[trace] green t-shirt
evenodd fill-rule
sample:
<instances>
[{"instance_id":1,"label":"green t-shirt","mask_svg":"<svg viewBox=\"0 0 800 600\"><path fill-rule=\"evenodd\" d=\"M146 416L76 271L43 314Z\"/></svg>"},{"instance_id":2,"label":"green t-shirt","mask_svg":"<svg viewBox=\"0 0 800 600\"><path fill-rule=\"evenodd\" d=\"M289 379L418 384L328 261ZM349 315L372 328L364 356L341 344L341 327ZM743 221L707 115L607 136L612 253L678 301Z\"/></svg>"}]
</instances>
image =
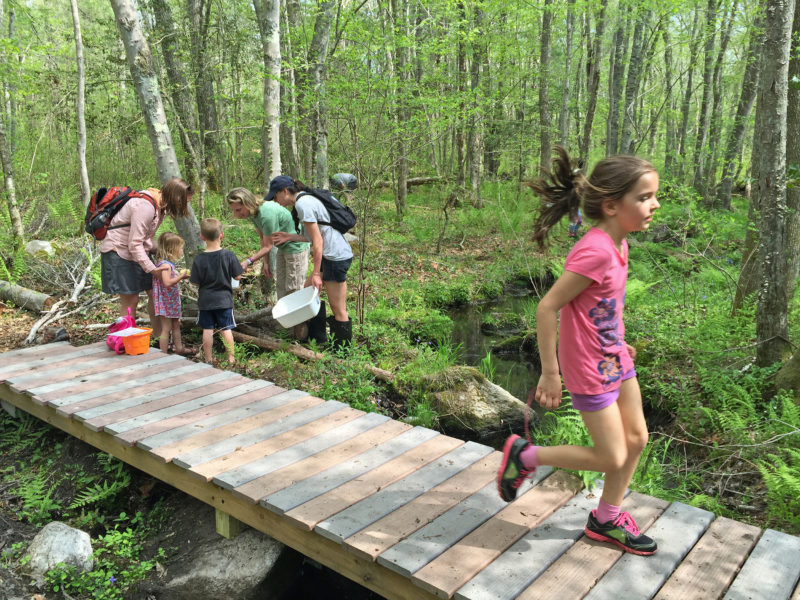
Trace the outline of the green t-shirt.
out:
<instances>
[{"instance_id":1,"label":"green t-shirt","mask_svg":"<svg viewBox=\"0 0 800 600\"><path fill-rule=\"evenodd\" d=\"M270 236L271 234L279 231L294 234L298 233L295 226L291 213L285 208L273 201L265 201L260 207L258 212L251 218L256 228L265 236ZM309 244L306 242L290 241L282 244L276 244L279 250L288 254L293 254L301 252L307 249Z\"/></svg>"}]
</instances>

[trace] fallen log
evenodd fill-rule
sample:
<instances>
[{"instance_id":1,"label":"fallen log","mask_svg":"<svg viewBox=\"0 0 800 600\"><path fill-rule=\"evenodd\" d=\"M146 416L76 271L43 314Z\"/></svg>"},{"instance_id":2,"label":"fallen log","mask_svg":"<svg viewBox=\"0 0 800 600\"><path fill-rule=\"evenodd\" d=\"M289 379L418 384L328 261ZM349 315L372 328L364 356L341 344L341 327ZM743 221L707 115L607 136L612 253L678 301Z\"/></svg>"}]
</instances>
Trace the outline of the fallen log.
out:
<instances>
[{"instance_id":1,"label":"fallen log","mask_svg":"<svg viewBox=\"0 0 800 600\"><path fill-rule=\"evenodd\" d=\"M259 333L258 335L250 335L237 331L233 331L233 336L235 341L246 343L250 343L264 349L271 350L279 350L288 352L305 360L321 360L325 355L319 352L315 352L296 343L286 344L288 343L273 338L265 337L254 329L240 324L237 328L252 333ZM364 367L378 379L385 382L392 382L395 376L390 372L374 366L364 365ZM343 359L334 359L338 362L345 363Z\"/></svg>"},{"instance_id":2,"label":"fallen log","mask_svg":"<svg viewBox=\"0 0 800 600\"><path fill-rule=\"evenodd\" d=\"M431 176L427 177L416 177L407 179L406 186L408 190L414 186L441 182L446 181L446 178L439 176ZM375 182L374 187L393 187L397 181L385 180Z\"/></svg>"},{"instance_id":3,"label":"fallen log","mask_svg":"<svg viewBox=\"0 0 800 600\"><path fill-rule=\"evenodd\" d=\"M7 281L0 280L0 298L15 303L18 307L39 313L49 310L55 301L51 296L26 288L11 283Z\"/></svg>"}]
</instances>

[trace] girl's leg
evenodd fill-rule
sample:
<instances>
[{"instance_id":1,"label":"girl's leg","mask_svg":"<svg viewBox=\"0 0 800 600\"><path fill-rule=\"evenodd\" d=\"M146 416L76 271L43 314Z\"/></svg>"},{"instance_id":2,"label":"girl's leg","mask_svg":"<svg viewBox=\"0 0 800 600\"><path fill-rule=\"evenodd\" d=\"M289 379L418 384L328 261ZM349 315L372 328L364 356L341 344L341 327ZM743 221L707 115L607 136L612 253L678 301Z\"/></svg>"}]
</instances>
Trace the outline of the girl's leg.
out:
<instances>
[{"instance_id":1,"label":"girl's leg","mask_svg":"<svg viewBox=\"0 0 800 600\"><path fill-rule=\"evenodd\" d=\"M324 284L330 306L334 316L335 320L343 322L349 321L346 305L347 286L346 282L341 282L325 281Z\"/></svg>"},{"instance_id":2,"label":"girl's leg","mask_svg":"<svg viewBox=\"0 0 800 600\"><path fill-rule=\"evenodd\" d=\"M227 355L227 359L229 364L235 364L234 347L234 341L231 329L222 330L220 334L223 340Z\"/></svg>"},{"instance_id":3,"label":"girl's leg","mask_svg":"<svg viewBox=\"0 0 800 600\"><path fill-rule=\"evenodd\" d=\"M202 340L202 346L204 358L206 362L210 364L213 358L212 352L213 338L213 329L203 329Z\"/></svg>"},{"instance_id":4,"label":"girl's leg","mask_svg":"<svg viewBox=\"0 0 800 600\"><path fill-rule=\"evenodd\" d=\"M146 291L148 298L148 314L152 323L154 322L155 316L155 310L153 293L152 289Z\"/></svg>"},{"instance_id":5,"label":"girl's leg","mask_svg":"<svg viewBox=\"0 0 800 600\"><path fill-rule=\"evenodd\" d=\"M169 348L169 339L171 327L170 319L160 316L155 316L156 323L152 329L159 332L159 347L162 352L167 353Z\"/></svg>"},{"instance_id":6,"label":"girl's leg","mask_svg":"<svg viewBox=\"0 0 800 600\"><path fill-rule=\"evenodd\" d=\"M170 325L170 329L172 336L172 340L174 351L177 353L182 353L184 350L184 346L182 341L180 325L180 318L169 318Z\"/></svg>"}]
</instances>

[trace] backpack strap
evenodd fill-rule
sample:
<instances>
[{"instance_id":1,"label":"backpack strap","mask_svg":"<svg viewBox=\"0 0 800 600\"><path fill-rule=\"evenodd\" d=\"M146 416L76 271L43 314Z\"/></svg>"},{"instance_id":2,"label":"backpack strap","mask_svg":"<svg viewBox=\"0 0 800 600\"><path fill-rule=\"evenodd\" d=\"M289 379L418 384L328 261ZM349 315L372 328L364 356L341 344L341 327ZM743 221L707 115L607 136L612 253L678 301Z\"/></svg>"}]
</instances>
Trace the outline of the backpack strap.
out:
<instances>
[{"instance_id":1,"label":"backpack strap","mask_svg":"<svg viewBox=\"0 0 800 600\"><path fill-rule=\"evenodd\" d=\"M330 213L322 200L316 195L310 192L305 191L301 191L296 194L295 201L302 196L310 196L318 200L323 206L324 209ZM322 225L331 226L330 222L321 221L317 221L317 225Z\"/></svg>"},{"instance_id":2,"label":"backpack strap","mask_svg":"<svg viewBox=\"0 0 800 600\"><path fill-rule=\"evenodd\" d=\"M122 196L129 196L128 200L136 198L144 198L148 199L153 206L154 210L157 215L158 209L155 199L146 191L135 192L131 189ZM107 227L106 230L108 231L113 229L117 229L121 228L130 227L131 223L125 223Z\"/></svg>"}]
</instances>

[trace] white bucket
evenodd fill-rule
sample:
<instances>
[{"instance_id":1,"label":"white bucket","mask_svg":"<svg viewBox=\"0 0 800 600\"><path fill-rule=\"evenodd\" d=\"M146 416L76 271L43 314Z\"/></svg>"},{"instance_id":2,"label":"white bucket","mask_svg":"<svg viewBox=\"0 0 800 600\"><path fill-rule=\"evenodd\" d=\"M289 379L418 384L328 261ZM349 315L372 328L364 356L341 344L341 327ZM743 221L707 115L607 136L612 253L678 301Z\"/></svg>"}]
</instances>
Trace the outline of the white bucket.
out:
<instances>
[{"instance_id":1,"label":"white bucket","mask_svg":"<svg viewBox=\"0 0 800 600\"><path fill-rule=\"evenodd\" d=\"M289 328L304 322L312 318L319 312L320 306L320 301L318 291L312 286L310 286L283 297L273 306L272 315L284 328Z\"/></svg>"}]
</instances>

